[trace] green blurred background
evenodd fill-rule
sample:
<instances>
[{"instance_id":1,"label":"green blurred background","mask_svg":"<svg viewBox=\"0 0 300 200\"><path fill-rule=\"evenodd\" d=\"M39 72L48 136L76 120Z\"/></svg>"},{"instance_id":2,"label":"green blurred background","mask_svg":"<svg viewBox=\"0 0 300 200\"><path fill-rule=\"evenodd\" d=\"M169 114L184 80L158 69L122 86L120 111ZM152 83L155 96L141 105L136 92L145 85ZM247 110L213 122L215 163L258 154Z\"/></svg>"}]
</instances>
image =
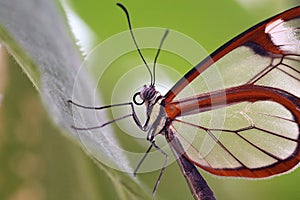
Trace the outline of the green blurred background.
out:
<instances>
[{"instance_id":1,"label":"green blurred background","mask_svg":"<svg viewBox=\"0 0 300 200\"><path fill-rule=\"evenodd\" d=\"M114 185L106 174L99 169L80 147L61 135L60 131L52 123L40 102L39 95L15 61L5 53L4 49L0 48L0 93L4 96L0 96L0 199L10 200L75 199L116 199ZM234 1L230 0L218 1L172 0L158 1L159 0L145 1L128 0L119 2L124 3L130 12L132 21L134 27L164 27L184 33L199 42L209 53L239 33L258 22L279 12L299 4L298 1L286 0L274 1L270 0L244 1ZM299 187L300 169L291 173L270 179L254 181L250 180L214 177L202 172L219 200L231 200L238 199L249 200L254 199L258 200L269 199L277 200L284 199L300 199L300 191ZM115 5L116 1L106 0L98 1L94 0L78 1L69 1L71 7L93 32L95 37L90 45L93 46L115 34L128 29L123 13ZM158 190L157 199L192 199L184 179L176 163L174 163L167 168ZM150 188L154 186L157 177L158 171L137 176ZM186 71L186 68L182 68L182 73ZM105 91L110 96L109 91Z\"/></svg>"}]
</instances>

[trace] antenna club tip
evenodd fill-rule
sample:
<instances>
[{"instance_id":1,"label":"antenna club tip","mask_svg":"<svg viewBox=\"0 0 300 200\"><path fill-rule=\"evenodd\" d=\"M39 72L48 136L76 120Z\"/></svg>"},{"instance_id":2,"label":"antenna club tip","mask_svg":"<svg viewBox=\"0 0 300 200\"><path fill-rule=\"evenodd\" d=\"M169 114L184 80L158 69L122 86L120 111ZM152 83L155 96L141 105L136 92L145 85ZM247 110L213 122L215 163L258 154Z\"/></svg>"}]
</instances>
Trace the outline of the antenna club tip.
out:
<instances>
[{"instance_id":1,"label":"antenna club tip","mask_svg":"<svg viewBox=\"0 0 300 200\"><path fill-rule=\"evenodd\" d=\"M126 14L128 17L129 14L125 6L122 4L118 2L115 4L120 7Z\"/></svg>"},{"instance_id":2,"label":"antenna club tip","mask_svg":"<svg viewBox=\"0 0 300 200\"><path fill-rule=\"evenodd\" d=\"M118 2L117 1L116 5L122 8L126 7L122 4Z\"/></svg>"}]
</instances>

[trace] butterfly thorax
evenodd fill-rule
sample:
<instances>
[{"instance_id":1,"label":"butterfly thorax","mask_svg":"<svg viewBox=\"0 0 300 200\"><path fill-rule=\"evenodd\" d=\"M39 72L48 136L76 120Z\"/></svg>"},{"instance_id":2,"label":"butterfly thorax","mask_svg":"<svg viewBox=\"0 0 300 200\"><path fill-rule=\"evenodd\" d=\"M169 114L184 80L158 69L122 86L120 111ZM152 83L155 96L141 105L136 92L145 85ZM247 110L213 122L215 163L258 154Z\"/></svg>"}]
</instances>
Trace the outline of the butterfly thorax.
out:
<instances>
[{"instance_id":1,"label":"butterfly thorax","mask_svg":"<svg viewBox=\"0 0 300 200\"><path fill-rule=\"evenodd\" d=\"M158 91L156 90L154 85L144 85L141 89L135 96L138 95L142 100L142 102L137 102L134 97L134 102L139 105L145 104L146 108L146 114L147 118L144 126L145 130L148 130L148 134L147 139L151 141L152 141L154 137L158 134L163 133L163 129L165 125L165 121L166 121L164 108L161 106L162 98L162 97Z\"/></svg>"}]
</instances>

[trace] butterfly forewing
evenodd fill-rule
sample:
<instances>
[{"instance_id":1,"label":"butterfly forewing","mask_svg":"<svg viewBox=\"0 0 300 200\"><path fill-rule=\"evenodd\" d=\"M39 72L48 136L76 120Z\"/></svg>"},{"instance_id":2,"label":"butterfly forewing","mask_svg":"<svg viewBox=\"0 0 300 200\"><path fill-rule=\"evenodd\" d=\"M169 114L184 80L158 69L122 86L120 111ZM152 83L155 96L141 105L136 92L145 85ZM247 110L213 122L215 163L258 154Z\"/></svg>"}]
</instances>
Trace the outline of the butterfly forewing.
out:
<instances>
[{"instance_id":1,"label":"butterfly forewing","mask_svg":"<svg viewBox=\"0 0 300 200\"><path fill-rule=\"evenodd\" d=\"M249 79L241 79L240 83L235 80L234 85L246 83L256 77L265 73L259 74L259 69L267 68L270 65L275 65L276 61L271 61L286 58L292 55L299 61L300 47L299 39L300 37L300 19L299 15L300 11L300 6L298 6L275 16L260 23L234 38L232 40L225 44L193 68L181 79L173 86L165 96L166 98L166 102L171 102L174 98L178 99L182 98L181 93L192 84L200 79L199 81L205 84L195 84L195 88L204 88L208 84L207 88L217 89L209 85L218 84L219 89L220 87L227 88L219 83L211 83L212 78L219 80L219 76L223 77L221 81L230 81L226 79L239 79L239 76L245 76L250 75ZM229 77L221 73L217 74L217 70L229 69L230 69L228 73ZM230 70L234 70L239 73L230 73ZM203 93L203 91L195 91L193 92ZM204 80L203 79L209 80L209 83ZM299 76L299 69L295 69L297 70ZM280 39L282 38L290 38L288 39ZM230 67L234 65L238 67Z\"/></svg>"},{"instance_id":2,"label":"butterfly forewing","mask_svg":"<svg viewBox=\"0 0 300 200\"><path fill-rule=\"evenodd\" d=\"M198 166L214 174L225 176L263 177L270 176L290 170L300 162L300 138L299 134L300 116L300 6L292 9L267 20L250 29L223 46L185 75L165 96L165 109L168 117L173 120L170 128L172 133L176 134L185 150L184 155ZM186 98L186 93L192 91L193 96Z\"/></svg>"}]
</instances>

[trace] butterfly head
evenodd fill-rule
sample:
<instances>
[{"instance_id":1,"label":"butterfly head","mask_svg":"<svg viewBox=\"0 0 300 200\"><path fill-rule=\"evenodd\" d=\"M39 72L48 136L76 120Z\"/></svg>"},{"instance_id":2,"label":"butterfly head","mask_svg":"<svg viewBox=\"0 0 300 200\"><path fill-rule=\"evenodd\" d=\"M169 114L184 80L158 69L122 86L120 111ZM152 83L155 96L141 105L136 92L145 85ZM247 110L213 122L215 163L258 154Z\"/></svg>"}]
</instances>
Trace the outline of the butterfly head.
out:
<instances>
[{"instance_id":1,"label":"butterfly head","mask_svg":"<svg viewBox=\"0 0 300 200\"><path fill-rule=\"evenodd\" d=\"M151 84L152 85L145 85L141 88L140 92L138 92L134 95L133 100L135 104L140 105L144 104L144 102L146 106L148 106L152 104L155 104L157 97L160 96L159 92L155 89L155 86ZM136 99L138 95L141 100L143 101L139 102Z\"/></svg>"}]
</instances>

